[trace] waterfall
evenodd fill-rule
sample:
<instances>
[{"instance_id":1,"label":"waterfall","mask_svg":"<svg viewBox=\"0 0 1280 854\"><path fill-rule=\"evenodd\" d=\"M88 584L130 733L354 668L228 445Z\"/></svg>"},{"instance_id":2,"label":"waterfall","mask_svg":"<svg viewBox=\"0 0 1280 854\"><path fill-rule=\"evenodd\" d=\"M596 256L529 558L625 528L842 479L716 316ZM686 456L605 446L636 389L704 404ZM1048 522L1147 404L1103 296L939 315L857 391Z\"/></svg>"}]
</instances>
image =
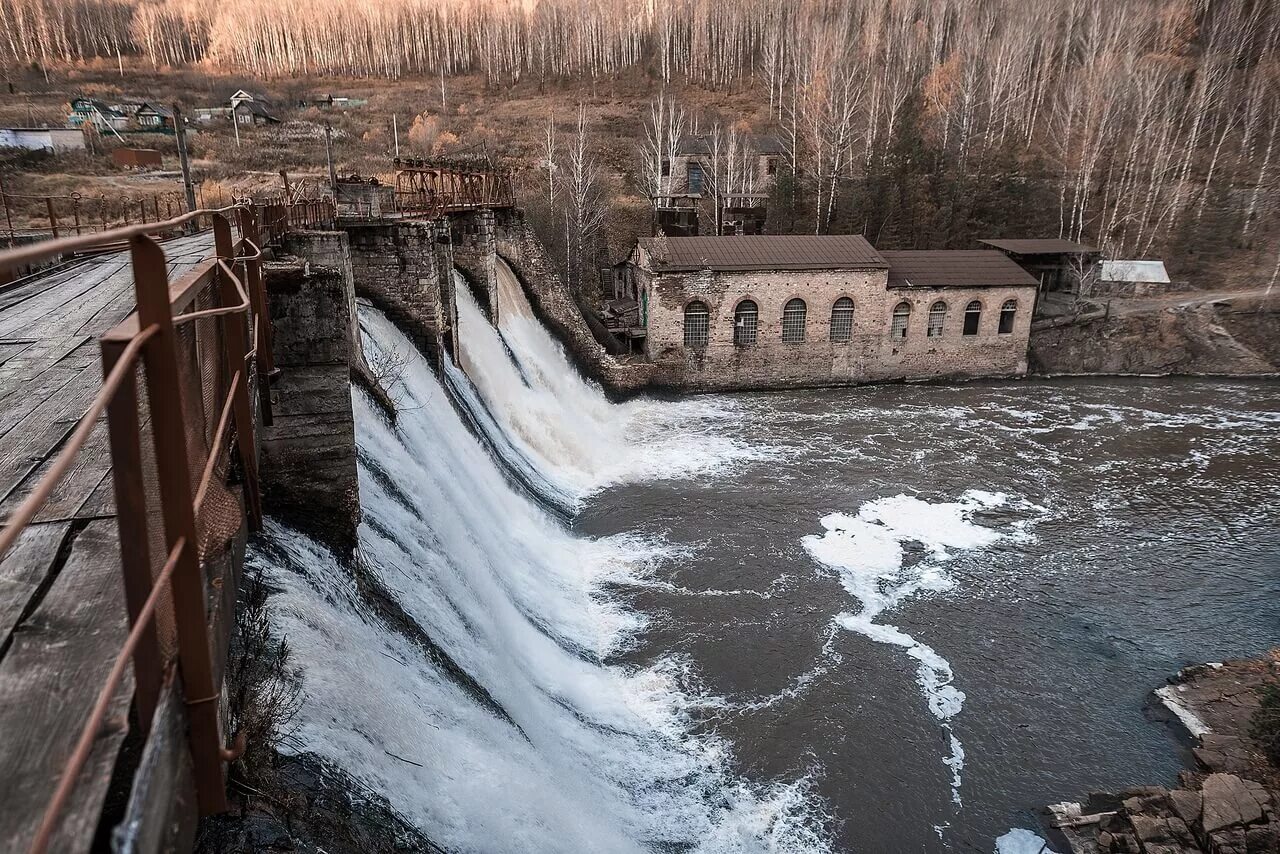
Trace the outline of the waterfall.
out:
<instances>
[{"instance_id":1,"label":"waterfall","mask_svg":"<svg viewBox=\"0 0 1280 854\"><path fill-rule=\"evenodd\" d=\"M448 376L454 395L469 394L470 427L502 434L480 442L408 339L375 309L361 310L362 334L372 357L393 351L410 357L392 392L400 401L400 417L392 427L361 391L354 391L363 515L357 566L349 568L309 539L273 523L250 559L273 588L272 622L296 654L304 698L291 748L337 766L388 801L397 814L452 852L810 851L828 848L805 780L751 785L732 772L730 747L714 735L694 734L673 661L632 669L608 663L645 622L604 592L602 583L646 572L664 557L663 545L635 536L581 539L508 477L512 464L569 502L617 479L651 477L673 440L691 450L677 467L686 472L721 464L740 450L710 434L717 402L705 401L676 415L653 403L615 406L577 376L553 340L511 311L499 336L460 287L465 362L476 388L459 371Z\"/></svg>"},{"instance_id":2,"label":"waterfall","mask_svg":"<svg viewBox=\"0 0 1280 854\"><path fill-rule=\"evenodd\" d=\"M489 415L474 420L501 433L490 438L493 445L511 447L518 469L536 469L549 483L554 501L576 504L598 489L621 482L703 474L756 452L719 434L717 427L734 412L731 404L721 397L662 402L644 398L618 403L610 402L599 387L582 377L559 342L536 318L512 269L500 258L496 259L499 328L492 327L461 275L455 272L461 367ZM456 368L445 366L451 386L460 385Z\"/></svg>"}]
</instances>

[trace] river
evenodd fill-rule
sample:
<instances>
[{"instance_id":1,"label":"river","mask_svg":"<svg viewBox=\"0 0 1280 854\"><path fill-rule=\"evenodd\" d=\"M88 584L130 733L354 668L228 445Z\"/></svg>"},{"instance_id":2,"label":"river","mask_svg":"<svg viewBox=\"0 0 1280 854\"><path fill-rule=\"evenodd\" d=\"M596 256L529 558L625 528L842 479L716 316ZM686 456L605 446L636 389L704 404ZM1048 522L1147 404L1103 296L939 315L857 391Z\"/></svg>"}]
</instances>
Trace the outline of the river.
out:
<instances>
[{"instance_id":1,"label":"river","mask_svg":"<svg viewBox=\"0 0 1280 854\"><path fill-rule=\"evenodd\" d=\"M1280 640L1280 388L1272 383L1169 380L1072 380L901 386L740 396L725 431L763 452L720 476L628 485L597 494L577 520L576 530L595 536L636 529L670 544L680 557L619 593L652 620L629 661L678 658L703 699L695 719L731 743L743 774L758 779L806 777L825 804L838 849L853 851L984 851L1013 826L1035 827L1033 808L1099 790L1172 782L1184 758L1170 729L1143 716L1150 691L1184 664L1260 653Z\"/></svg>"},{"instance_id":2,"label":"river","mask_svg":"<svg viewBox=\"0 0 1280 854\"><path fill-rule=\"evenodd\" d=\"M1088 381L908 385L613 404L577 374L504 272L500 333L488 325L463 285L458 296L463 359L437 377L385 317L367 308L360 317L366 348L410 355L393 391L402 408L394 426L355 391L363 515L357 572L301 535L273 524L252 561L273 587L272 624L294 651L304 700L286 747L344 771L447 850L534 852L936 852L1017 850L1036 827L1034 808L1096 789L1171 781L1182 760L1170 729L1143 716L1148 692L1182 664L1259 652L1280 638L1279 385L1204 381Z\"/></svg>"}]
</instances>

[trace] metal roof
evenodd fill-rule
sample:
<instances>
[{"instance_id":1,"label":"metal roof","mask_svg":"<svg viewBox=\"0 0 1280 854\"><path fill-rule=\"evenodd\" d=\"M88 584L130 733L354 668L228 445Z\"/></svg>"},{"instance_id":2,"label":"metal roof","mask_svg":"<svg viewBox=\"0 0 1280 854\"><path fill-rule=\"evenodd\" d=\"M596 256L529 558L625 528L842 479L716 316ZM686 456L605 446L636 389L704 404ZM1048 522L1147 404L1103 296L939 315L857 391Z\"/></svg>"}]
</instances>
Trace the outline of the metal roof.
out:
<instances>
[{"instance_id":1,"label":"metal roof","mask_svg":"<svg viewBox=\"0 0 1280 854\"><path fill-rule=\"evenodd\" d=\"M942 250L914 251L885 251L881 254L889 264L888 287L953 287L1038 286L1038 281L1003 253L993 250Z\"/></svg>"},{"instance_id":2,"label":"metal roof","mask_svg":"<svg viewBox=\"0 0 1280 854\"><path fill-rule=\"evenodd\" d=\"M984 239L977 242L1006 252L1022 255L1053 254L1088 254L1095 253L1099 250L1089 246L1057 238L1038 238L1036 239Z\"/></svg>"},{"instance_id":3,"label":"metal roof","mask_svg":"<svg viewBox=\"0 0 1280 854\"><path fill-rule=\"evenodd\" d=\"M885 259L860 235L805 236L797 235L748 235L744 236L674 237L643 239L639 242L649 255L654 269L664 271L709 269L727 271L776 270L881 269L887 266ZM659 239L665 244L666 258L657 257L663 251L657 246Z\"/></svg>"},{"instance_id":4,"label":"metal roof","mask_svg":"<svg viewBox=\"0 0 1280 854\"><path fill-rule=\"evenodd\" d=\"M1171 281L1163 262L1158 260L1119 260L1115 261L1103 261L1100 266L1100 280L1111 282L1159 283L1167 283Z\"/></svg>"}]
</instances>

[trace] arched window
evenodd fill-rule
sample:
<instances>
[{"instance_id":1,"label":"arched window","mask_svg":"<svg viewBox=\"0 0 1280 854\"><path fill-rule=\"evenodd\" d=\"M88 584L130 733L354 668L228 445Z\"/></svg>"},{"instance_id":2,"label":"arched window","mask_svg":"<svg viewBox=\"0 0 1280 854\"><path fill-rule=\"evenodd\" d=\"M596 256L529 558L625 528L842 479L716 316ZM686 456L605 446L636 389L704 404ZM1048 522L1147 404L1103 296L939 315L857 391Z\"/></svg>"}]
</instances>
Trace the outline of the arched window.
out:
<instances>
[{"instance_id":1,"label":"arched window","mask_svg":"<svg viewBox=\"0 0 1280 854\"><path fill-rule=\"evenodd\" d=\"M684 312L684 347L689 348L704 348L708 345L709 331L709 312L707 306L698 300L687 305Z\"/></svg>"},{"instance_id":2,"label":"arched window","mask_svg":"<svg viewBox=\"0 0 1280 854\"><path fill-rule=\"evenodd\" d=\"M801 299L795 298L788 301L784 307L782 319L782 342L787 343L803 343L805 339L805 330L807 311L806 303Z\"/></svg>"},{"instance_id":3,"label":"arched window","mask_svg":"<svg viewBox=\"0 0 1280 854\"><path fill-rule=\"evenodd\" d=\"M895 308L892 316L891 337L906 339L907 335L908 323L911 311L911 306L908 302L902 301Z\"/></svg>"},{"instance_id":4,"label":"arched window","mask_svg":"<svg viewBox=\"0 0 1280 854\"><path fill-rule=\"evenodd\" d=\"M753 300L745 299L738 304L735 310L734 323L734 344L742 346L753 345L757 342L758 332L758 306Z\"/></svg>"},{"instance_id":5,"label":"arched window","mask_svg":"<svg viewBox=\"0 0 1280 854\"><path fill-rule=\"evenodd\" d=\"M848 297L841 297L835 301L832 307L830 329L830 341L834 343L846 343L850 341L852 336L854 304L852 299Z\"/></svg>"},{"instance_id":6,"label":"arched window","mask_svg":"<svg viewBox=\"0 0 1280 854\"><path fill-rule=\"evenodd\" d=\"M947 306L945 302L941 301L937 301L931 306L928 317L927 334L928 337L940 337L943 333L945 320L947 312Z\"/></svg>"},{"instance_id":7,"label":"arched window","mask_svg":"<svg viewBox=\"0 0 1280 854\"><path fill-rule=\"evenodd\" d=\"M963 330L963 335L968 336L974 336L978 334L982 310L982 305L980 301L974 300L969 303L966 307L964 315Z\"/></svg>"},{"instance_id":8,"label":"arched window","mask_svg":"<svg viewBox=\"0 0 1280 854\"><path fill-rule=\"evenodd\" d=\"M1014 298L1004 302L1001 308L999 319L998 334L1009 334L1013 332L1014 325L1017 311L1017 302Z\"/></svg>"}]
</instances>

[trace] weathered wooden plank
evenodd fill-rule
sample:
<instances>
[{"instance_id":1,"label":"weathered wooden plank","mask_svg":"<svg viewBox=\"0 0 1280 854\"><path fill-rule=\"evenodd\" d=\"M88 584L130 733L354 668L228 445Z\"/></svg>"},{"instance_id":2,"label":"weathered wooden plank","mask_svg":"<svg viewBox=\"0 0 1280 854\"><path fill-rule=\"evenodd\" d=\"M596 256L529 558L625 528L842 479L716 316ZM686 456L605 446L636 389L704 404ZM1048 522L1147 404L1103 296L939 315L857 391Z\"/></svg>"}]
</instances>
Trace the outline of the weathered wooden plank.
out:
<instances>
[{"instance_id":1,"label":"weathered wooden plank","mask_svg":"<svg viewBox=\"0 0 1280 854\"><path fill-rule=\"evenodd\" d=\"M56 321L58 312L65 306L83 297L94 290L104 281L124 268L126 262L122 259L106 261L89 268L82 268L80 276L74 277L61 286L53 288L0 313L0 338L25 336L24 330L41 327L45 321Z\"/></svg>"},{"instance_id":2,"label":"weathered wooden plank","mask_svg":"<svg viewBox=\"0 0 1280 854\"><path fill-rule=\"evenodd\" d=\"M33 520L39 522L76 518L94 491L110 472L111 464L107 426L104 418L98 424L73 462L72 467L50 494ZM54 454L29 473L0 503L0 524L7 522L10 515L30 494L47 474L58 455Z\"/></svg>"},{"instance_id":3,"label":"weathered wooden plank","mask_svg":"<svg viewBox=\"0 0 1280 854\"><path fill-rule=\"evenodd\" d=\"M35 524L24 530L11 550L0 563L0 650L6 646L11 634L31 600L45 580L52 568L62 543L70 527L69 521L46 524Z\"/></svg>"},{"instance_id":4,"label":"weathered wooden plank","mask_svg":"<svg viewBox=\"0 0 1280 854\"><path fill-rule=\"evenodd\" d=\"M113 849L118 854L157 854L161 852L190 850L193 844L197 818L194 774L189 747L186 740L187 716L182 701L178 678L174 676L164 689L133 784L123 819L112 832Z\"/></svg>"},{"instance_id":5,"label":"weathered wooden plank","mask_svg":"<svg viewBox=\"0 0 1280 854\"><path fill-rule=\"evenodd\" d=\"M8 340L4 341L0 341L0 365L3 365L11 359L20 354L35 344L35 340Z\"/></svg>"},{"instance_id":6,"label":"weathered wooden plank","mask_svg":"<svg viewBox=\"0 0 1280 854\"><path fill-rule=\"evenodd\" d=\"M99 693L127 634L115 522L104 520L89 523L74 540L58 576L34 612L14 632L12 645L0 663L0 787L0 850L20 852L28 848ZM127 731L128 709L134 683L129 672L109 707L107 718L58 825L50 850L70 854L89 850L119 747Z\"/></svg>"},{"instance_id":7,"label":"weathered wooden plank","mask_svg":"<svg viewBox=\"0 0 1280 854\"><path fill-rule=\"evenodd\" d=\"M90 367L85 369L59 394L37 406L19 426L0 437L0 506L5 506L9 497L28 476L48 459L61 446L85 412L89 403L100 388L100 369Z\"/></svg>"}]
</instances>

